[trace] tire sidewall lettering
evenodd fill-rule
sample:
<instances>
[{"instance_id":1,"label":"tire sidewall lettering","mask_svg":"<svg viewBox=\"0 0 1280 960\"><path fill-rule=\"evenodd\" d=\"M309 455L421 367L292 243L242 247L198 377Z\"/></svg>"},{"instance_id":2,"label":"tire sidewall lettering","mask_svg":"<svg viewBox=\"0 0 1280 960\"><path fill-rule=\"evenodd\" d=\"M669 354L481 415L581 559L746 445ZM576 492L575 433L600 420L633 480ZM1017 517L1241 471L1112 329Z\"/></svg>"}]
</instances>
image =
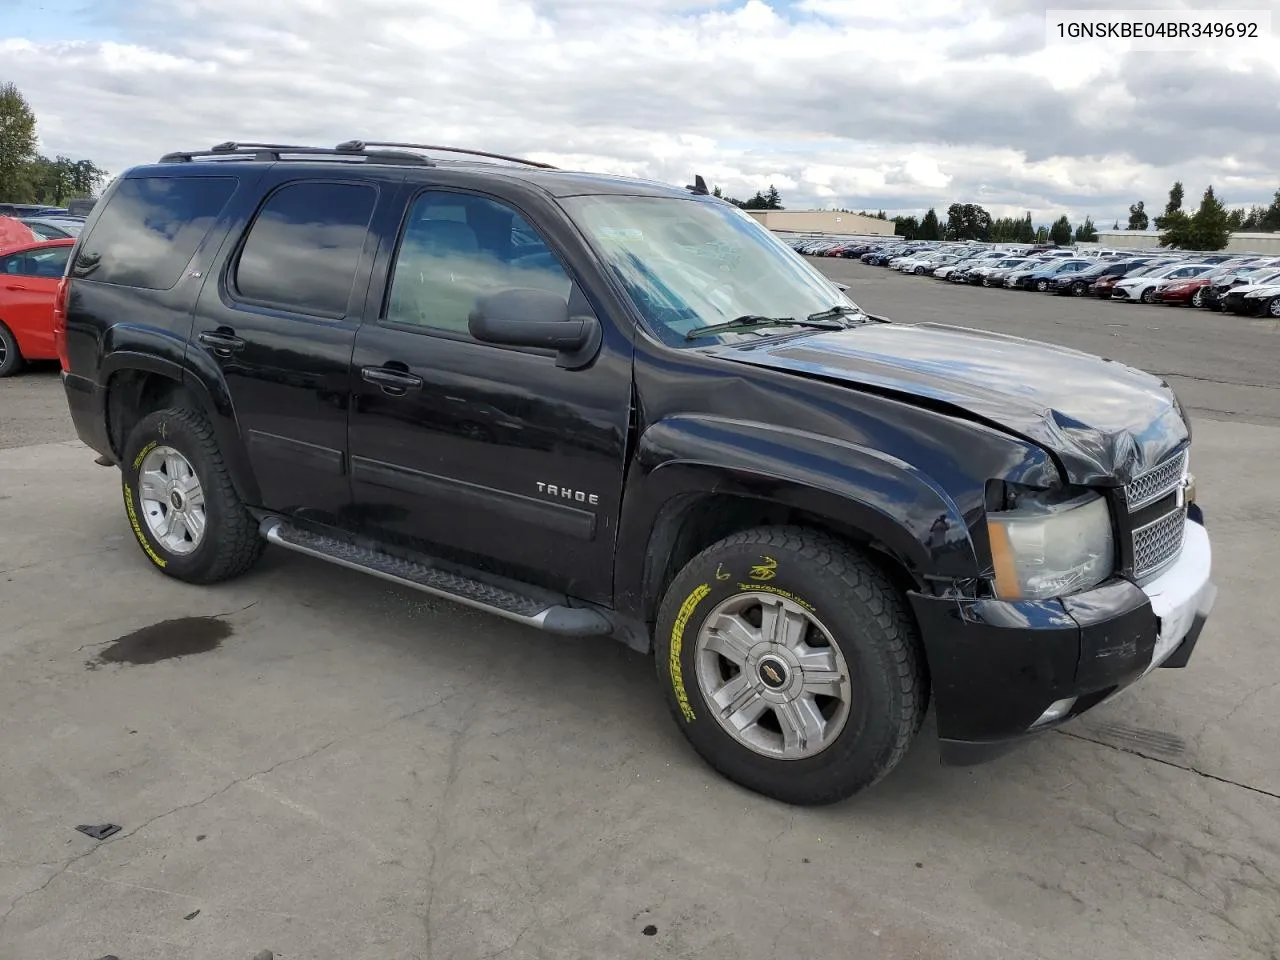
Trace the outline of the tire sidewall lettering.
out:
<instances>
[{"instance_id":1,"label":"tire sidewall lettering","mask_svg":"<svg viewBox=\"0 0 1280 960\"><path fill-rule=\"evenodd\" d=\"M694 588L681 604L673 623L669 647L668 666L673 689L680 712L686 722L696 721L696 715L690 703L684 680L682 658L684 638L688 623L699 605L711 592L710 584L704 583Z\"/></svg>"},{"instance_id":2,"label":"tire sidewall lettering","mask_svg":"<svg viewBox=\"0 0 1280 960\"><path fill-rule=\"evenodd\" d=\"M127 480L123 484L123 490L128 520L138 542L149 559L158 567L162 569L167 568L168 562L158 554L146 536L135 510L133 488ZM139 463L146 450L139 456ZM155 447L154 442L150 446Z\"/></svg>"}]
</instances>

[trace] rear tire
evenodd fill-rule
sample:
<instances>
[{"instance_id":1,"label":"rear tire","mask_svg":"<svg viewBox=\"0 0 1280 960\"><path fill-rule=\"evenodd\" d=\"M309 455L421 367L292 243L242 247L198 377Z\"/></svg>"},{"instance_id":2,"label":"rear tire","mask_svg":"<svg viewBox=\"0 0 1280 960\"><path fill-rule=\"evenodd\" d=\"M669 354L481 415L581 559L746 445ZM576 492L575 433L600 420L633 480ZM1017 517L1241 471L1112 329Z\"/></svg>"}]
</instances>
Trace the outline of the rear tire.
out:
<instances>
[{"instance_id":1,"label":"rear tire","mask_svg":"<svg viewBox=\"0 0 1280 960\"><path fill-rule=\"evenodd\" d=\"M121 469L122 493L130 526L145 556L166 575L191 583L208 584L242 575L257 562L265 546L254 521L237 494L210 425L199 412L172 407L146 416L134 427L125 446Z\"/></svg>"},{"instance_id":2,"label":"rear tire","mask_svg":"<svg viewBox=\"0 0 1280 960\"><path fill-rule=\"evenodd\" d=\"M703 550L675 576L660 607L655 632L656 668L678 726L700 756L725 777L749 789L789 804L812 805L838 802L878 782L902 760L919 729L927 707L928 681L918 630L902 595L876 566L846 542L824 533L796 527L762 527L731 536ZM715 697L736 704L732 710L712 709ZM775 634L772 624L787 625Z\"/></svg>"},{"instance_id":3,"label":"rear tire","mask_svg":"<svg viewBox=\"0 0 1280 960\"><path fill-rule=\"evenodd\" d=\"M4 324L0 322L0 378L8 377L17 373L24 367L24 361L15 338L9 329Z\"/></svg>"}]
</instances>

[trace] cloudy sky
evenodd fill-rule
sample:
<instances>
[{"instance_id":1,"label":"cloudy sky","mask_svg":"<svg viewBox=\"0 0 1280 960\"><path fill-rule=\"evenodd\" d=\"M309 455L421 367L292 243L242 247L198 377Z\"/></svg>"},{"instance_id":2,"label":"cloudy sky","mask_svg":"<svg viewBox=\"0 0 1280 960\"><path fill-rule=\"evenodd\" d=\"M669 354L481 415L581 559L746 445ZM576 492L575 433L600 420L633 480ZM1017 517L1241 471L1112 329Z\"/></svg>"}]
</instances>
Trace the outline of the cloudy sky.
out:
<instances>
[{"instance_id":1,"label":"cloudy sky","mask_svg":"<svg viewBox=\"0 0 1280 960\"><path fill-rule=\"evenodd\" d=\"M982 203L996 216L1031 210L1036 221L1088 215L1107 227L1137 198L1162 209L1171 181L1182 178L1192 205L1210 182L1228 204L1266 203L1280 184L1280 38L1192 51L1140 52L1096 41L1045 47L1045 8L1111 7L1092 0L319 0L0 0L0 80L15 80L37 113L43 151L90 158L114 173L167 152L231 139L331 143L354 137L457 144L530 156L564 166L638 175L684 184L697 172L735 197L775 184L789 208L844 206L912 213L954 201ZM1128 0L1125 7L1268 10L1280 31L1280 2L1236 0L1221 3Z\"/></svg>"}]
</instances>

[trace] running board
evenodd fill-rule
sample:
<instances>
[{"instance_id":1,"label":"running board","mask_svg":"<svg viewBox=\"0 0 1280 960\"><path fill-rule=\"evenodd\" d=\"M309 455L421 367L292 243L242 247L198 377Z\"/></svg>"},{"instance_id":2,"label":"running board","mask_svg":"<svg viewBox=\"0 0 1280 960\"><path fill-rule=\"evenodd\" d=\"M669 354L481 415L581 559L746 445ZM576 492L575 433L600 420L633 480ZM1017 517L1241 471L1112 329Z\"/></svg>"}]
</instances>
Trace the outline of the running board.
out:
<instances>
[{"instance_id":1,"label":"running board","mask_svg":"<svg viewBox=\"0 0 1280 960\"><path fill-rule=\"evenodd\" d=\"M260 524L259 532L269 543L323 560L549 632L573 636L609 635L613 626L604 615L593 609L554 604L501 587L491 585L464 575L354 544L338 538L317 534L294 526L279 517L269 517Z\"/></svg>"}]
</instances>

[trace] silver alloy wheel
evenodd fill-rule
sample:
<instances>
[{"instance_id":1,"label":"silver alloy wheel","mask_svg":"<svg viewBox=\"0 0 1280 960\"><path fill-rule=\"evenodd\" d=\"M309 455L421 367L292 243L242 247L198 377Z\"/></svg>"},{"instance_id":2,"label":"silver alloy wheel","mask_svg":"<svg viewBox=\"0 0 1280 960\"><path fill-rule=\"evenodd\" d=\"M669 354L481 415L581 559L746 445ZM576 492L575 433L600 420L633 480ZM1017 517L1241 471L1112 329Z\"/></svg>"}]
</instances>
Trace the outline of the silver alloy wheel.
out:
<instances>
[{"instance_id":1,"label":"silver alloy wheel","mask_svg":"<svg viewBox=\"0 0 1280 960\"><path fill-rule=\"evenodd\" d=\"M1280 296L1271 300L1268 305L1268 312L1271 317L1280 318Z\"/></svg>"},{"instance_id":2,"label":"silver alloy wheel","mask_svg":"<svg viewBox=\"0 0 1280 960\"><path fill-rule=\"evenodd\" d=\"M158 445L146 453L139 471L138 492L144 519L151 534L166 550L175 555L186 555L196 551L203 539L207 524L205 498L200 481L189 461L173 447Z\"/></svg>"},{"instance_id":3,"label":"silver alloy wheel","mask_svg":"<svg viewBox=\"0 0 1280 960\"><path fill-rule=\"evenodd\" d=\"M849 669L841 652L824 625L812 613L794 601L771 594L747 592L726 599L711 611L696 638L695 671L700 690L722 728L746 748L771 759L796 760L810 758L828 747L843 730L849 717L852 692Z\"/></svg>"},{"instance_id":4,"label":"silver alloy wheel","mask_svg":"<svg viewBox=\"0 0 1280 960\"><path fill-rule=\"evenodd\" d=\"M1198 288L1191 298L1191 305L1195 307L1200 307L1203 305L1204 295L1204 287Z\"/></svg>"}]
</instances>

